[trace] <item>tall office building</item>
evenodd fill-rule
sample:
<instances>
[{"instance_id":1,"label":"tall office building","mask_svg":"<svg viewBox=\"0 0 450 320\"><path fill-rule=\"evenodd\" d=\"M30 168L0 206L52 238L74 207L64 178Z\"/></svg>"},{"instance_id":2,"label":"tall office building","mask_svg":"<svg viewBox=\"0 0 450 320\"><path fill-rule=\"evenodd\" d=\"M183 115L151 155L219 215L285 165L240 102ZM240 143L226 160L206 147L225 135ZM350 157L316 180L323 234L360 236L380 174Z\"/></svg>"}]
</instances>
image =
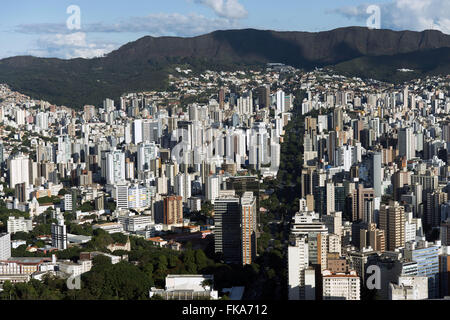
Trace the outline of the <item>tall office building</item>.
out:
<instances>
[{"instance_id":1,"label":"tall office building","mask_svg":"<svg viewBox=\"0 0 450 320\"><path fill-rule=\"evenodd\" d=\"M242 258L242 265L251 264L256 257L257 239L256 240L257 224L256 199L253 194L253 192L245 192L241 199L241 236Z\"/></svg>"},{"instance_id":2,"label":"tall office building","mask_svg":"<svg viewBox=\"0 0 450 320\"><path fill-rule=\"evenodd\" d=\"M51 226L52 246L53 247L58 249L59 250L63 250L67 249L67 233L66 226L64 223L64 218L61 213L57 218L57 223L53 223Z\"/></svg>"},{"instance_id":3,"label":"tall office building","mask_svg":"<svg viewBox=\"0 0 450 320\"><path fill-rule=\"evenodd\" d=\"M379 216L379 225L381 230L384 230L386 239L387 248L389 251L393 251L398 248L405 247L405 212L404 207L395 201L390 201L389 205L383 204L381 206Z\"/></svg>"},{"instance_id":4,"label":"tall office building","mask_svg":"<svg viewBox=\"0 0 450 320\"><path fill-rule=\"evenodd\" d=\"M223 260L227 263L239 264L242 263L241 248L241 215L240 200L237 196L226 195L215 199L214 208L215 216L214 214L215 230L215 252L222 255Z\"/></svg>"}]
</instances>

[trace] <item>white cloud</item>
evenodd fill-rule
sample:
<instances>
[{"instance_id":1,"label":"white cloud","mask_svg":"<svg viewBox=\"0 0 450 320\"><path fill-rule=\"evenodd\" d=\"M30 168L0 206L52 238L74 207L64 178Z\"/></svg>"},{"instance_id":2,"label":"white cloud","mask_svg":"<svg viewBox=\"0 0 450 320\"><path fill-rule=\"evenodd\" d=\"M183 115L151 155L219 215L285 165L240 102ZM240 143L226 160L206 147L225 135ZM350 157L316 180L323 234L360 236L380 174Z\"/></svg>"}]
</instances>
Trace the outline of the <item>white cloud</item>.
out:
<instances>
[{"instance_id":1,"label":"white cloud","mask_svg":"<svg viewBox=\"0 0 450 320\"><path fill-rule=\"evenodd\" d=\"M58 34L41 36L36 42L37 48L29 51L28 54L30 54L41 57L55 57L67 59L76 58L92 58L102 56L114 50L117 46L110 43L98 43L88 42L86 38L86 33L80 32L69 34Z\"/></svg>"},{"instance_id":2,"label":"white cloud","mask_svg":"<svg viewBox=\"0 0 450 320\"><path fill-rule=\"evenodd\" d=\"M16 26L15 32L26 34L36 34L40 36L36 43L36 48L27 52L27 54L43 57L55 57L67 59L79 57L86 58L90 58L104 55L119 47L117 44L103 41L87 41L87 35L98 34L129 33L142 33L153 36L180 36L184 37L202 35L220 29L227 29L240 27L238 21L218 17L214 18L210 18L194 13L185 15L176 13L169 14L165 13L153 14L143 17L131 17L117 23L113 24L96 23L83 25L81 31L75 33L65 27L65 24L29 24Z\"/></svg>"},{"instance_id":3,"label":"white cloud","mask_svg":"<svg viewBox=\"0 0 450 320\"><path fill-rule=\"evenodd\" d=\"M382 28L387 28L397 30L406 30L421 31L429 29L439 30L450 35L450 1L446 0L392 0L391 2L379 4L381 11L381 24ZM333 13L338 13L349 19L355 19L363 23L369 16L365 11L370 4L365 5L344 7L331 11Z\"/></svg>"},{"instance_id":4,"label":"white cloud","mask_svg":"<svg viewBox=\"0 0 450 320\"><path fill-rule=\"evenodd\" d=\"M221 17L229 19L240 19L248 17L248 13L244 6L237 0L194 0L198 3L200 3L213 9L216 14Z\"/></svg>"},{"instance_id":5,"label":"white cloud","mask_svg":"<svg viewBox=\"0 0 450 320\"><path fill-rule=\"evenodd\" d=\"M194 13L184 15L176 13L159 13L140 17L131 17L114 24L96 23L82 25L81 31L85 33L144 33L155 36L194 36L206 33L220 29L225 29L234 28L239 26L237 21L224 18L210 18ZM72 34L73 31L66 28L65 24L61 23L60 24L38 23L36 24L24 24L16 26L15 32L26 34Z\"/></svg>"}]
</instances>

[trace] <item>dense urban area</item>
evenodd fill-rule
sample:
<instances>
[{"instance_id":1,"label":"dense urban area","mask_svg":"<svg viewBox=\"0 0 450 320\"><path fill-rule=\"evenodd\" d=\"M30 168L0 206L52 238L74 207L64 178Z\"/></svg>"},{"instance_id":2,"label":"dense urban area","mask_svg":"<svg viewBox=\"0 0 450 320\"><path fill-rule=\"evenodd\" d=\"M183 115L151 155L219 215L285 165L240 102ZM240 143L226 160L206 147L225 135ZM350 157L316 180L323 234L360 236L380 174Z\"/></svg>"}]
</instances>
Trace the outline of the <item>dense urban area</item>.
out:
<instances>
[{"instance_id":1,"label":"dense urban area","mask_svg":"<svg viewBox=\"0 0 450 320\"><path fill-rule=\"evenodd\" d=\"M170 75L167 91L124 93L118 102L105 97L102 106L87 105L74 109L33 99L13 90L6 84L0 85L0 284L0 300L123 299L130 300L402 300L445 299L450 295L450 201L449 197L450 77L429 77L397 85L337 75L325 68L307 72L274 62L261 70L195 72L182 64Z\"/></svg>"}]
</instances>

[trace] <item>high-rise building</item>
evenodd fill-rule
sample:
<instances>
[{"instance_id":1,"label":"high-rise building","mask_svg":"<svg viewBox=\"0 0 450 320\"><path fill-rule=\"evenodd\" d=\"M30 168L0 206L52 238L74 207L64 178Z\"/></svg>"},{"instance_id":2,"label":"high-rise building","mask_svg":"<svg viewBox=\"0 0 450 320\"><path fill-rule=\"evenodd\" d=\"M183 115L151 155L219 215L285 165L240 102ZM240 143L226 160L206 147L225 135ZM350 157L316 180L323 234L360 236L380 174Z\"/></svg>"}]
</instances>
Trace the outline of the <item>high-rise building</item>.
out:
<instances>
[{"instance_id":1,"label":"high-rise building","mask_svg":"<svg viewBox=\"0 0 450 320\"><path fill-rule=\"evenodd\" d=\"M6 260L10 258L11 256L11 237L10 233L4 233L0 234L0 261Z\"/></svg>"},{"instance_id":2,"label":"high-rise building","mask_svg":"<svg viewBox=\"0 0 450 320\"><path fill-rule=\"evenodd\" d=\"M308 268L309 264L309 260L307 237L305 236L300 236L295 239L295 243L288 247L288 294L289 300L315 300L315 270Z\"/></svg>"},{"instance_id":3,"label":"high-rise building","mask_svg":"<svg viewBox=\"0 0 450 320\"><path fill-rule=\"evenodd\" d=\"M183 210L182 197L180 196L168 196L164 197L164 202L163 223L166 225L179 225L183 224Z\"/></svg>"},{"instance_id":4,"label":"high-rise building","mask_svg":"<svg viewBox=\"0 0 450 320\"><path fill-rule=\"evenodd\" d=\"M258 100L260 109L261 108L266 108L270 107L271 100L270 99L270 85L266 85L259 87L256 91L256 96Z\"/></svg>"},{"instance_id":5,"label":"high-rise building","mask_svg":"<svg viewBox=\"0 0 450 320\"><path fill-rule=\"evenodd\" d=\"M23 155L19 155L10 160L9 167L10 188L14 189L17 184L21 183L25 183L26 190L30 184L30 160L27 156Z\"/></svg>"},{"instance_id":6,"label":"high-rise building","mask_svg":"<svg viewBox=\"0 0 450 320\"><path fill-rule=\"evenodd\" d=\"M405 246L405 214L404 207L395 201L390 201L389 205L383 204L381 206L379 216L379 225L381 230L384 230L386 238L387 249L391 251Z\"/></svg>"},{"instance_id":7,"label":"high-rise building","mask_svg":"<svg viewBox=\"0 0 450 320\"><path fill-rule=\"evenodd\" d=\"M277 115L286 111L285 104L285 94L282 90L278 90L276 94L276 115Z\"/></svg>"},{"instance_id":8,"label":"high-rise building","mask_svg":"<svg viewBox=\"0 0 450 320\"><path fill-rule=\"evenodd\" d=\"M112 185L120 182L125 181L125 154L119 150L115 150L107 154L106 169L106 177L107 183Z\"/></svg>"},{"instance_id":9,"label":"high-rise building","mask_svg":"<svg viewBox=\"0 0 450 320\"><path fill-rule=\"evenodd\" d=\"M207 200L214 204L215 199L218 197L219 193L219 178L216 176L208 176L206 180L205 189L205 195Z\"/></svg>"},{"instance_id":10,"label":"high-rise building","mask_svg":"<svg viewBox=\"0 0 450 320\"><path fill-rule=\"evenodd\" d=\"M252 263L256 257L257 239L256 240L257 224L256 199L253 194L253 192L245 192L241 199L241 235L242 257L242 263L243 265Z\"/></svg>"},{"instance_id":11,"label":"high-rise building","mask_svg":"<svg viewBox=\"0 0 450 320\"><path fill-rule=\"evenodd\" d=\"M192 194L192 190L191 183L192 183L190 174L184 173L179 173L179 174L175 176L175 181L174 186L175 194L176 194L183 197L183 203L187 203Z\"/></svg>"},{"instance_id":12,"label":"high-rise building","mask_svg":"<svg viewBox=\"0 0 450 320\"><path fill-rule=\"evenodd\" d=\"M324 224L327 228L329 233L331 234L335 234L339 236L342 236L342 212L337 211L339 212L330 212L329 214L322 216L322 220Z\"/></svg>"},{"instance_id":13,"label":"high-rise building","mask_svg":"<svg viewBox=\"0 0 450 320\"><path fill-rule=\"evenodd\" d=\"M146 186L142 185L134 184L135 185L131 185L128 189L128 209L142 210L150 206L150 199L148 190Z\"/></svg>"},{"instance_id":14,"label":"high-rise building","mask_svg":"<svg viewBox=\"0 0 450 320\"><path fill-rule=\"evenodd\" d=\"M411 160L415 155L415 142L413 130L411 127L407 127L409 128L404 128L400 129L398 135L398 139L399 155L405 157L407 161Z\"/></svg>"},{"instance_id":15,"label":"high-rise building","mask_svg":"<svg viewBox=\"0 0 450 320\"><path fill-rule=\"evenodd\" d=\"M404 252L405 259L417 262L417 276L424 276L428 277L428 298L433 299L437 298L439 294L439 254L441 247L440 243L433 244L423 240L420 240L418 243L412 242L407 243Z\"/></svg>"},{"instance_id":16,"label":"high-rise building","mask_svg":"<svg viewBox=\"0 0 450 320\"><path fill-rule=\"evenodd\" d=\"M424 223L431 227L439 227L441 224L441 205L447 202L448 198L448 193L438 189L431 192L428 192L426 198L426 209L424 217Z\"/></svg>"},{"instance_id":17,"label":"high-rise building","mask_svg":"<svg viewBox=\"0 0 450 320\"><path fill-rule=\"evenodd\" d=\"M327 237L328 233L327 227L318 219L318 215L313 212L310 211L306 212L300 212L296 213L292 220L291 229L291 237L296 237L306 235L307 237L309 260L310 265L315 265L322 270L326 269L327 263L326 259L327 257L328 241Z\"/></svg>"},{"instance_id":18,"label":"high-rise building","mask_svg":"<svg viewBox=\"0 0 450 320\"><path fill-rule=\"evenodd\" d=\"M57 223L53 223L51 226L52 246L53 247L58 249L59 250L63 250L67 249L67 233L66 226L64 223L64 218L61 213L57 218Z\"/></svg>"},{"instance_id":19,"label":"high-rise building","mask_svg":"<svg viewBox=\"0 0 450 320\"><path fill-rule=\"evenodd\" d=\"M382 157L381 152L375 152L372 157L372 183L374 190L374 196L377 197L381 197L382 195L382 189L381 191L382 183Z\"/></svg>"},{"instance_id":20,"label":"high-rise building","mask_svg":"<svg viewBox=\"0 0 450 320\"><path fill-rule=\"evenodd\" d=\"M119 209L129 209L128 194L129 185L127 184L117 184L116 187L116 208Z\"/></svg>"},{"instance_id":21,"label":"high-rise building","mask_svg":"<svg viewBox=\"0 0 450 320\"><path fill-rule=\"evenodd\" d=\"M326 185L326 214L328 215L335 211L335 187L333 182L327 182Z\"/></svg>"},{"instance_id":22,"label":"high-rise building","mask_svg":"<svg viewBox=\"0 0 450 320\"><path fill-rule=\"evenodd\" d=\"M363 220L364 220L367 215L366 214L366 210L365 201L368 200L373 199L375 195L374 194L374 189L372 188L364 188L362 184L359 184L357 188L353 191L352 196L352 221Z\"/></svg>"},{"instance_id":23,"label":"high-rise building","mask_svg":"<svg viewBox=\"0 0 450 320\"><path fill-rule=\"evenodd\" d=\"M151 161L157 158L158 154L158 148L154 142L150 143L145 142L147 143L140 144L138 148L138 155L137 160L138 170L142 171L151 169Z\"/></svg>"},{"instance_id":24,"label":"high-rise building","mask_svg":"<svg viewBox=\"0 0 450 320\"><path fill-rule=\"evenodd\" d=\"M241 253L241 216L240 199L235 196L227 195L229 196L221 196L215 199L214 205L215 239L215 252L222 254L223 260L227 263L239 264L242 262Z\"/></svg>"},{"instance_id":25,"label":"high-rise building","mask_svg":"<svg viewBox=\"0 0 450 320\"><path fill-rule=\"evenodd\" d=\"M28 197L26 193L26 185L24 181L23 183L19 183L15 185L15 198L18 199L19 202L22 203L26 201Z\"/></svg>"},{"instance_id":26,"label":"high-rise building","mask_svg":"<svg viewBox=\"0 0 450 320\"><path fill-rule=\"evenodd\" d=\"M143 121L140 119L138 119L133 122L133 132L132 130L133 136L133 142L136 146L137 145L143 141L142 135L143 133Z\"/></svg>"}]
</instances>

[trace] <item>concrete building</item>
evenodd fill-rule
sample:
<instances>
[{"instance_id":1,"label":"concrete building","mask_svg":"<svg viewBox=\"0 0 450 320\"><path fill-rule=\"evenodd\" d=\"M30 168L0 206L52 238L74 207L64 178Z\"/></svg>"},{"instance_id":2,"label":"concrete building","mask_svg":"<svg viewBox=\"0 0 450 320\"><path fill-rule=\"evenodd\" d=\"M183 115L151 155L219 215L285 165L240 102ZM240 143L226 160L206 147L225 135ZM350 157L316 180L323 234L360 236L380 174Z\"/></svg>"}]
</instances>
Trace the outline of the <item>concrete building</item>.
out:
<instances>
[{"instance_id":1,"label":"concrete building","mask_svg":"<svg viewBox=\"0 0 450 320\"><path fill-rule=\"evenodd\" d=\"M355 271L351 271L346 273L339 273L333 274L328 270L322 271L323 279L323 300L360 300L360 279L357 275Z\"/></svg>"},{"instance_id":2,"label":"concrete building","mask_svg":"<svg viewBox=\"0 0 450 320\"><path fill-rule=\"evenodd\" d=\"M384 231L386 239L387 248L389 251L393 251L398 248L405 247L405 216L404 207L399 205L399 203L395 201L390 201L389 205L381 205L379 216L379 223L380 229Z\"/></svg>"},{"instance_id":3,"label":"concrete building","mask_svg":"<svg viewBox=\"0 0 450 320\"><path fill-rule=\"evenodd\" d=\"M63 250L67 249L67 233L66 226L64 223L64 218L61 213L57 218L57 223L53 223L51 226L52 244L53 247L58 249L59 250Z\"/></svg>"},{"instance_id":4,"label":"concrete building","mask_svg":"<svg viewBox=\"0 0 450 320\"><path fill-rule=\"evenodd\" d=\"M165 196L164 199L163 224L168 225L179 225L183 224L183 211L182 196Z\"/></svg>"},{"instance_id":5,"label":"concrete building","mask_svg":"<svg viewBox=\"0 0 450 320\"><path fill-rule=\"evenodd\" d=\"M428 279L428 296L430 299L434 299L438 297L439 293L439 254L441 247L440 240L435 244L429 243L424 240L420 240L418 243L412 242L407 243L404 252L405 259L417 262L417 276L426 276Z\"/></svg>"},{"instance_id":6,"label":"concrete building","mask_svg":"<svg viewBox=\"0 0 450 320\"><path fill-rule=\"evenodd\" d=\"M309 259L307 239L306 236L300 236L295 239L295 244L288 246L288 292L289 300L315 300L315 287L316 289L315 280L315 270L310 268L309 267Z\"/></svg>"},{"instance_id":7,"label":"concrete building","mask_svg":"<svg viewBox=\"0 0 450 320\"><path fill-rule=\"evenodd\" d=\"M0 260L6 260L10 258L11 256L11 237L9 233L2 233L4 234L0 234Z\"/></svg>"},{"instance_id":8,"label":"concrete building","mask_svg":"<svg viewBox=\"0 0 450 320\"><path fill-rule=\"evenodd\" d=\"M417 277L400 276L397 284L390 283L389 294L389 300L424 300L428 299L428 277L423 277L415 276Z\"/></svg>"},{"instance_id":9,"label":"concrete building","mask_svg":"<svg viewBox=\"0 0 450 320\"><path fill-rule=\"evenodd\" d=\"M8 218L7 225L7 232L11 234L13 234L19 232L23 232L27 233L33 230L32 219L26 219L23 217L16 218L12 216Z\"/></svg>"}]
</instances>

